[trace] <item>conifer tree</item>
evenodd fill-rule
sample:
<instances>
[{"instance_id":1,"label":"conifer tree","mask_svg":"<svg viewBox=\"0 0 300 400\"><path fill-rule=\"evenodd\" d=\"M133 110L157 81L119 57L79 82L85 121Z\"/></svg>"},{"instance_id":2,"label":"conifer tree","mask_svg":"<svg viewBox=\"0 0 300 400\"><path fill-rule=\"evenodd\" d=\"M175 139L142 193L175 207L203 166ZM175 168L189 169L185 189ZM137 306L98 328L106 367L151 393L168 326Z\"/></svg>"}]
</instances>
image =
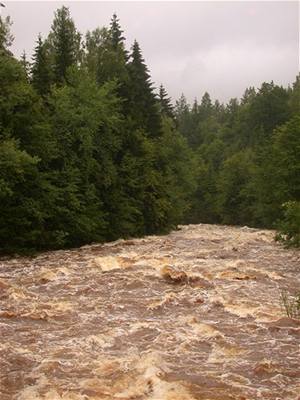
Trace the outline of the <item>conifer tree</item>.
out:
<instances>
[{"instance_id":1,"label":"conifer tree","mask_svg":"<svg viewBox=\"0 0 300 400\"><path fill-rule=\"evenodd\" d=\"M201 100L201 103L199 107L199 115L201 119L204 119L209 117L212 113L213 107L211 99L209 93L205 92Z\"/></svg>"},{"instance_id":2,"label":"conifer tree","mask_svg":"<svg viewBox=\"0 0 300 400\"><path fill-rule=\"evenodd\" d=\"M25 49L22 54L21 59L20 61L26 76L27 80L29 80L30 68L30 64L28 60L27 61L27 57L26 54Z\"/></svg>"},{"instance_id":3,"label":"conifer tree","mask_svg":"<svg viewBox=\"0 0 300 400\"><path fill-rule=\"evenodd\" d=\"M199 111L199 106L197 98L195 98L191 109L191 113L195 116L197 116Z\"/></svg>"},{"instance_id":4,"label":"conifer tree","mask_svg":"<svg viewBox=\"0 0 300 400\"><path fill-rule=\"evenodd\" d=\"M64 6L55 12L55 16L49 36L49 41L53 59L53 66L55 82L59 83L63 83L66 81L67 71L70 66L79 64L81 57L81 35L76 29L74 22L71 17L69 9Z\"/></svg>"},{"instance_id":5,"label":"conifer tree","mask_svg":"<svg viewBox=\"0 0 300 400\"><path fill-rule=\"evenodd\" d=\"M0 97L0 198L1 205L0 210L0 250L7 250L37 247L37 243L40 238L40 225L47 211L47 203L51 197L51 193L45 199L44 190L47 185L47 181L44 174L48 160L55 153L49 133L45 112L39 97L29 84L22 64L9 54L9 51L0 55L0 80L1 84Z\"/></svg>"},{"instance_id":6,"label":"conifer tree","mask_svg":"<svg viewBox=\"0 0 300 400\"><path fill-rule=\"evenodd\" d=\"M112 48L116 51L120 46L125 52L125 47L124 42L125 44L125 37L121 34L123 34L123 32L119 23L119 19L117 17L116 13L114 13L111 20L110 25L109 33L110 35L111 44Z\"/></svg>"},{"instance_id":7,"label":"conifer tree","mask_svg":"<svg viewBox=\"0 0 300 400\"><path fill-rule=\"evenodd\" d=\"M153 85L150 79L150 75L148 69L142 56L141 50L137 41L135 41L133 45L128 67L130 82L129 102L130 112L139 127L144 128L147 134L151 137L156 137L160 135L160 128L161 130L159 112L156 98L153 92Z\"/></svg>"},{"instance_id":8,"label":"conifer tree","mask_svg":"<svg viewBox=\"0 0 300 400\"><path fill-rule=\"evenodd\" d=\"M86 47L87 51L86 60L89 70L93 69L93 72L96 76L97 82L101 85L110 80L115 80L119 83L118 93L124 100L127 99L128 73L126 65L128 59L128 55L125 49L125 39L122 35L123 31L122 31L116 14L114 14L111 21L109 29L97 29L87 34L86 39Z\"/></svg>"},{"instance_id":9,"label":"conifer tree","mask_svg":"<svg viewBox=\"0 0 300 400\"><path fill-rule=\"evenodd\" d=\"M193 146L192 145L193 140L191 139L194 135L194 131L191 127L191 113L190 106L187 101L186 97L182 94L175 104L175 119L176 125L179 131L188 141L189 145Z\"/></svg>"},{"instance_id":10,"label":"conifer tree","mask_svg":"<svg viewBox=\"0 0 300 400\"><path fill-rule=\"evenodd\" d=\"M300 114L300 75L299 73L296 77L296 81L293 84L293 86L290 95L289 104L291 112L291 113L295 115Z\"/></svg>"},{"instance_id":11,"label":"conifer tree","mask_svg":"<svg viewBox=\"0 0 300 400\"><path fill-rule=\"evenodd\" d=\"M220 103L219 100L215 100L213 107L213 111L214 115L219 123L224 123L225 119L225 109L224 104Z\"/></svg>"},{"instance_id":12,"label":"conifer tree","mask_svg":"<svg viewBox=\"0 0 300 400\"><path fill-rule=\"evenodd\" d=\"M246 89L241 100L241 104L248 104L255 98L256 92L254 87L250 87Z\"/></svg>"},{"instance_id":13,"label":"conifer tree","mask_svg":"<svg viewBox=\"0 0 300 400\"><path fill-rule=\"evenodd\" d=\"M171 100L168 96L167 92L163 85L161 83L159 90L159 100L160 110L161 114L167 116L171 118L174 118L174 108L172 105Z\"/></svg>"},{"instance_id":14,"label":"conifer tree","mask_svg":"<svg viewBox=\"0 0 300 400\"><path fill-rule=\"evenodd\" d=\"M43 41L41 35L39 35L33 56L33 63L31 69L31 81L33 86L39 94L43 96L49 93L51 82L51 77L50 58L48 52L47 43Z\"/></svg>"}]
</instances>

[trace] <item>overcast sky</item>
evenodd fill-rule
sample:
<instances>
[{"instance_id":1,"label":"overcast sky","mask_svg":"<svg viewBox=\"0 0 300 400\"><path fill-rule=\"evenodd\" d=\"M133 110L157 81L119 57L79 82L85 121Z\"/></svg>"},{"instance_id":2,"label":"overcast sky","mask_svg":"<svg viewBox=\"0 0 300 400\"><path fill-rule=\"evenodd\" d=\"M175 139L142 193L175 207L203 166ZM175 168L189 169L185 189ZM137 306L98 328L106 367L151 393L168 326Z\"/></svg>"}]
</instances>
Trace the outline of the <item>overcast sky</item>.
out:
<instances>
[{"instance_id":1,"label":"overcast sky","mask_svg":"<svg viewBox=\"0 0 300 400\"><path fill-rule=\"evenodd\" d=\"M82 1L73 2L39 1L33 2L0 0L5 2L6 6L1 16L10 15L14 23L12 29L15 39L13 50L18 57L24 49L30 55L39 32L45 37L49 32L55 9L63 5L67 5L79 31L83 33L94 28L108 25L113 12L117 13L127 41L128 49L135 38L139 42L154 82L157 87L162 82L174 100L183 92L191 103L196 96L199 100L205 91L209 92L213 98L225 101L232 97L240 97L247 86L258 87L264 81L271 81L286 86L294 81L299 69L299 2L185 2L94 2Z\"/></svg>"}]
</instances>

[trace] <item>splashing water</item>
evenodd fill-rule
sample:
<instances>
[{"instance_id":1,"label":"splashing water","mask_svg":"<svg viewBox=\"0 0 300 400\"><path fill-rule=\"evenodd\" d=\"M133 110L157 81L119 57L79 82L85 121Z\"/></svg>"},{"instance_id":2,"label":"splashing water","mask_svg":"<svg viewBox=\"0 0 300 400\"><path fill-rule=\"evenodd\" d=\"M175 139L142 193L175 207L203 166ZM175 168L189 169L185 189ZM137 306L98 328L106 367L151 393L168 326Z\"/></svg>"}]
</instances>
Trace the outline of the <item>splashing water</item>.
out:
<instances>
[{"instance_id":1,"label":"splashing water","mask_svg":"<svg viewBox=\"0 0 300 400\"><path fill-rule=\"evenodd\" d=\"M253 229L201 224L186 226L165 236L155 236L131 240L121 240L108 244L85 246L76 250L48 252L33 258L17 258L1 261L0 284L0 396L1 400L262 400L298 400L300 391L300 322L286 317L280 305L280 289L293 291L299 288L299 251L284 249L273 242L273 232Z\"/></svg>"}]
</instances>

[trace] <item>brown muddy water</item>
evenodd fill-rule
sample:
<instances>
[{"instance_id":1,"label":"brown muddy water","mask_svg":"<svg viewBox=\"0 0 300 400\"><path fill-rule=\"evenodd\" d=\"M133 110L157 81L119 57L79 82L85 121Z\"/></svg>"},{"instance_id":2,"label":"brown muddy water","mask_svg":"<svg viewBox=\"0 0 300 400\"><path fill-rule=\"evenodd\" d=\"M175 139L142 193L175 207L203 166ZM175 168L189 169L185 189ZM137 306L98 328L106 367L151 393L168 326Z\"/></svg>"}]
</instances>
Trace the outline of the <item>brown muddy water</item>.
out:
<instances>
[{"instance_id":1,"label":"brown muddy water","mask_svg":"<svg viewBox=\"0 0 300 400\"><path fill-rule=\"evenodd\" d=\"M131 240L120 240L109 244L85 246L76 250L48 252L33 258L17 258L0 261L0 400L256 400L300 400L300 321L286 317L280 303L280 290L294 292L300 288L300 252L284 249L273 241L274 232L252 229L200 224L186 226L165 236L155 236Z\"/></svg>"}]
</instances>

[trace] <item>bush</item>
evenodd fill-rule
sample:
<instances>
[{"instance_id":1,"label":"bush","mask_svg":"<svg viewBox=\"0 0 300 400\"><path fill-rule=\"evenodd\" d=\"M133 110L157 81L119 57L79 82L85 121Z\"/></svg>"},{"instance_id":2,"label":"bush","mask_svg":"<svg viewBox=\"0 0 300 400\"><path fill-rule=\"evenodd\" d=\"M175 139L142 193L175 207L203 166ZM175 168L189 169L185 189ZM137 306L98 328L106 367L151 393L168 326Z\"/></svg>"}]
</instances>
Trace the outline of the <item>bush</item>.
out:
<instances>
[{"instance_id":1,"label":"bush","mask_svg":"<svg viewBox=\"0 0 300 400\"><path fill-rule=\"evenodd\" d=\"M300 201L290 201L282 205L283 209L283 216L282 220L278 224L278 232L275 239L283 243L288 247L300 247Z\"/></svg>"}]
</instances>

